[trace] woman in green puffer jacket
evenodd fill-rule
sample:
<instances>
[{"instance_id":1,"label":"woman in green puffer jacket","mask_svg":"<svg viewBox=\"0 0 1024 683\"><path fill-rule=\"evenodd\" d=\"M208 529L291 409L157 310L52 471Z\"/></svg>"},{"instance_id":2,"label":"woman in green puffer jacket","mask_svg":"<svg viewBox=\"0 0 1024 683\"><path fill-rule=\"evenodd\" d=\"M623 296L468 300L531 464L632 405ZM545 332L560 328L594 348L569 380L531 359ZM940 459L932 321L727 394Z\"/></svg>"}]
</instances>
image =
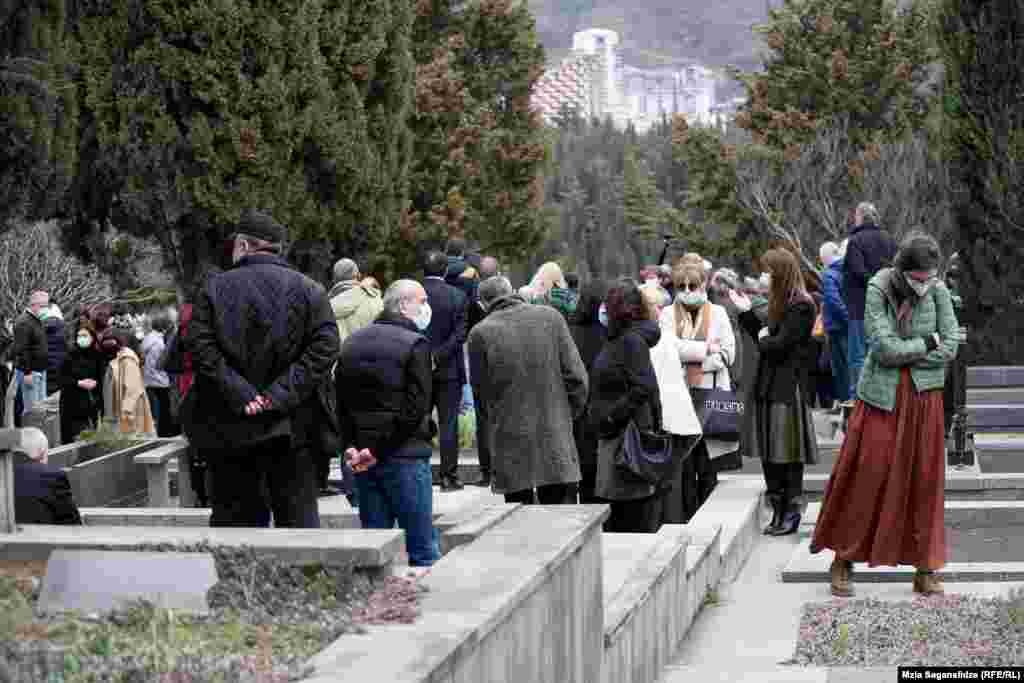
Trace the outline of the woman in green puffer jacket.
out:
<instances>
[{"instance_id":1,"label":"woman in green puffer jacket","mask_svg":"<svg viewBox=\"0 0 1024 683\"><path fill-rule=\"evenodd\" d=\"M850 576L853 562L866 562L871 566L915 565L913 591L921 594L941 593L944 588L934 573L946 560L944 517L945 454L943 392L947 364L955 358L960 338L950 292L938 276L941 263L940 247L932 237L915 232L903 240L893 268L880 271L868 284L865 317L868 351L847 436L828 484L811 545L812 554L828 547L836 552L831 572L833 594L844 598L852 595Z\"/></svg>"}]
</instances>

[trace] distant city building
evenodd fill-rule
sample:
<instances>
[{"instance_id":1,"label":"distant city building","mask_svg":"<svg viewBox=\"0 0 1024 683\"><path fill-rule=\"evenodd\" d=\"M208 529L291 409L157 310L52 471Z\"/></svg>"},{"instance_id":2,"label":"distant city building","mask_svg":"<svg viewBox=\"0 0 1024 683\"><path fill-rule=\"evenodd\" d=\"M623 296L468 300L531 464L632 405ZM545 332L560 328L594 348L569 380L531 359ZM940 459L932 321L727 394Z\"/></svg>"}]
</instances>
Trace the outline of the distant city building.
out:
<instances>
[{"instance_id":1,"label":"distant city building","mask_svg":"<svg viewBox=\"0 0 1024 683\"><path fill-rule=\"evenodd\" d=\"M551 123L563 108L574 109L584 116L603 118L610 116L616 125L624 127L631 123L641 132L665 118L675 114L685 114L693 121L706 123L717 122L714 75L708 68L696 63L680 68L642 69L622 64L618 51L621 37L614 31L596 28L574 34L572 51L561 63L547 70L537 83L532 98L533 105Z\"/></svg>"}]
</instances>

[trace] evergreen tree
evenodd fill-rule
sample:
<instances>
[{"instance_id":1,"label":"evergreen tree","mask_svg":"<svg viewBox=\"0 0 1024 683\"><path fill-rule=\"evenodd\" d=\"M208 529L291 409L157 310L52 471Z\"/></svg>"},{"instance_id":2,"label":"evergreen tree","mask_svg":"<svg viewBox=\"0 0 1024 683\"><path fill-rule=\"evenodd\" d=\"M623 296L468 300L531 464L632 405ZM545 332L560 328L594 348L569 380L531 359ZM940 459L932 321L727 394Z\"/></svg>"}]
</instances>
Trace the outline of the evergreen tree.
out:
<instances>
[{"instance_id":1,"label":"evergreen tree","mask_svg":"<svg viewBox=\"0 0 1024 683\"><path fill-rule=\"evenodd\" d=\"M293 2L226 0L215 3L162 0L121 0L111 3L83 3L75 23L81 46L81 97L83 112L80 165L65 239L72 244L112 226L128 234L156 238L179 286L186 289L223 258L222 242L244 207L264 208L289 227L292 239L371 249L393 243L406 190L409 139L405 124L413 75L409 41L413 11L408 0L297 0Z\"/></svg>"},{"instance_id":2,"label":"evergreen tree","mask_svg":"<svg viewBox=\"0 0 1024 683\"><path fill-rule=\"evenodd\" d=\"M633 250L638 262L642 265L651 249L649 246L656 237L665 216L665 209L653 176L644 163L639 161L635 144L628 144L624 156L623 185L623 207L627 242Z\"/></svg>"},{"instance_id":3,"label":"evergreen tree","mask_svg":"<svg viewBox=\"0 0 1024 683\"><path fill-rule=\"evenodd\" d=\"M953 200L958 232L957 245L962 267L960 292L964 302L962 321L970 328L968 344L963 350L970 363L1001 365L1020 364L1024 359L1018 340L1024 335L1024 302L1021 297L1024 281L1019 265L1024 261L1024 193L1024 78L1024 0L943 0L940 27L947 79L944 105L951 166L958 187Z\"/></svg>"},{"instance_id":4,"label":"evergreen tree","mask_svg":"<svg viewBox=\"0 0 1024 683\"><path fill-rule=\"evenodd\" d=\"M417 65L415 112L409 123L416 142L411 177L412 203L404 235L407 241L437 242L458 235L480 244L483 250L510 260L527 257L542 243L547 228L543 217L544 181L542 173L548 154L544 128L539 116L530 109L531 88L544 69L543 51L536 39L533 18L525 4L506 0L482 0L464 3L453 0L418 0L413 42Z\"/></svg>"},{"instance_id":5,"label":"evergreen tree","mask_svg":"<svg viewBox=\"0 0 1024 683\"><path fill-rule=\"evenodd\" d=\"M67 60L72 47L65 34L65 0L20 0L0 5L0 230L8 228L16 219L32 220L47 217L53 214L71 179L75 156L76 114L74 92L68 87Z\"/></svg>"},{"instance_id":6,"label":"evergreen tree","mask_svg":"<svg viewBox=\"0 0 1024 683\"><path fill-rule=\"evenodd\" d=\"M730 240L743 225L768 240L789 242L811 267L818 242L840 236L845 229L845 208L861 199L867 171L923 125L933 100L926 85L934 73L935 44L926 0L906 3L900 8L884 0L785 0L782 7L771 10L769 22L758 29L770 49L763 72L738 74L748 91L747 103L734 119L740 130L690 127L685 120L676 120L674 136L678 156L689 165L689 215L732 227Z\"/></svg>"}]
</instances>

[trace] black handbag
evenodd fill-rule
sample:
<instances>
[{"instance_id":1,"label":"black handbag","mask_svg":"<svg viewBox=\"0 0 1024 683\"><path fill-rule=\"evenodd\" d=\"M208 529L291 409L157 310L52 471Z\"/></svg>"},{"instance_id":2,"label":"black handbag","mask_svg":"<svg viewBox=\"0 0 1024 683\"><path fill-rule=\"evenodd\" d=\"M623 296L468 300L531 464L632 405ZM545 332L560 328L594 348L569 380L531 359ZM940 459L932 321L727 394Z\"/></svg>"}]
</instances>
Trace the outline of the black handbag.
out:
<instances>
[{"instance_id":1,"label":"black handbag","mask_svg":"<svg viewBox=\"0 0 1024 683\"><path fill-rule=\"evenodd\" d=\"M717 388L717 378L716 386L710 389L694 387L691 391L694 407L701 424L704 437L721 441L738 442L740 438L741 426L745 411L745 402L734 391Z\"/></svg>"},{"instance_id":2,"label":"black handbag","mask_svg":"<svg viewBox=\"0 0 1024 683\"><path fill-rule=\"evenodd\" d=\"M616 467L652 485L658 485L670 475L674 467L673 458L672 439L670 434L647 431L639 429L634 421L630 420L623 435L622 447L616 452L615 463Z\"/></svg>"}]
</instances>

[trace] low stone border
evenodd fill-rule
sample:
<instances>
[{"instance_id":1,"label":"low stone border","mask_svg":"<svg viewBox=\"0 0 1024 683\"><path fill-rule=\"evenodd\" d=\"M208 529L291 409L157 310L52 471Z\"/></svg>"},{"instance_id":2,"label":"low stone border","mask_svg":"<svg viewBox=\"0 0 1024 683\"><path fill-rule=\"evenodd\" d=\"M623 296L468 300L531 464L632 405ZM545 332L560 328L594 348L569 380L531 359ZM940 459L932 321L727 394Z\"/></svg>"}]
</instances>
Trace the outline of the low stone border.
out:
<instances>
[{"instance_id":1,"label":"low stone border","mask_svg":"<svg viewBox=\"0 0 1024 683\"><path fill-rule=\"evenodd\" d=\"M721 583L734 580L751 553L759 535L763 484L752 476L724 479L687 525L664 525L645 554L626 577L622 586L605 599L604 657L601 680L605 683L653 683L659 679L665 666L670 663L708 597ZM605 538L627 536L624 545L642 543L641 535L610 534Z\"/></svg>"},{"instance_id":2,"label":"low stone border","mask_svg":"<svg viewBox=\"0 0 1024 683\"><path fill-rule=\"evenodd\" d=\"M10 560L46 560L53 549L131 549L143 544L150 545L171 544L194 545L205 543L214 546L238 547L252 546L283 561L297 564L320 563L341 565L353 562L358 568L388 570L404 550L404 533L400 530L329 530L228 528L106 527L86 527L47 525L22 525L18 533L0 535L0 556Z\"/></svg>"}]
</instances>

